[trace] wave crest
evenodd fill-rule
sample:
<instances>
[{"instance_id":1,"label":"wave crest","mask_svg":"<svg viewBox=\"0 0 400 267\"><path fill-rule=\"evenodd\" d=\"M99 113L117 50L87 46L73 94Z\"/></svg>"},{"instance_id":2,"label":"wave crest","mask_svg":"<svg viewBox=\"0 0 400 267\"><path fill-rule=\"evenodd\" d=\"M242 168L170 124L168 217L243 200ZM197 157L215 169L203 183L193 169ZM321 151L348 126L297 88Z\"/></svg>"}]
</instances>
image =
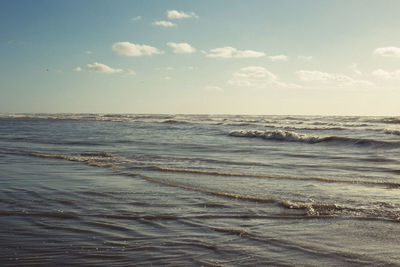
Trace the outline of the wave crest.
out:
<instances>
[{"instance_id":1,"label":"wave crest","mask_svg":"<svg viewBox=\"0 0 400 267\"><path fill-rule=\"evenodd\" d=\"M91 166L104 167L113 167L114 162L118 162L117 156L113 154L105 152L88 152L77 154L55 154L36 152L31 152L30 155L37 157L55 159L62 159L72 161L85 163Z\"/></svg>"},{"instance_id":2,"label":"wave crest","mask_svg":"<svg viewBox=\"0 0 400 267\"><path fill-rule=\"evenodd\" d=\"M305 134L300 134L295 132L280 130L267 131L251 130L234 130L229 133L230 136L239 137L243 137L260 138L270 140L287 141L296 142L317 143L329 140L333 138L332 136L324 137L307 135Z\"/></svg>"},{"instance_id":3,"label":"wave crest","mask_svg":"<svg viewBox=\"0 0 400 267\"><path fill-rule=\"evenodd\" d=\"M396 135L400 136L400 130L389 129L385 129L384 128L383 133L390 135Z\"/></svg>"},{"instance_id":4,"label":"wave crest","mask_svg":"<svg viewBox=\"0 0 400 267\"><path fill-rule=\"evenodd\" d=\"M345 145L372 146L383 146L389 148L396 148L400 147L400 142L394 142L379 140L347 137L333 136L315 136L288 131L280 130L269 130L265 131L255 130L233 130L227 135L231 136L236 137L259 138L268 140L279 141L300 142L312 144L324 142L333 142Z\"/></svg>"}]
</instances>

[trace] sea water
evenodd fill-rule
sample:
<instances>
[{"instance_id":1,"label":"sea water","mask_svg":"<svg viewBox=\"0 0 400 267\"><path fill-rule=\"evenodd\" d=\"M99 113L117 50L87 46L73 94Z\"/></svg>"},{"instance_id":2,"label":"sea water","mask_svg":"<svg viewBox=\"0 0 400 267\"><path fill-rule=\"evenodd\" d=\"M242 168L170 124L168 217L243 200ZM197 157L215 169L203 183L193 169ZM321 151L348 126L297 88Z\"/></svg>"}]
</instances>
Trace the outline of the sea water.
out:
<instances>
[{"instance_id":1,"label":"sea water","mask_svg":"<svg viewBox=\"0 0 400 267\"><path fill-rule=\"evenodd\" d=\"M257 116L209 115L61 114L0 114L0 265L26 265L125 266L129 265L202 266L344 266L400 266L400 117Z\"/></svg>"}]
</instances>

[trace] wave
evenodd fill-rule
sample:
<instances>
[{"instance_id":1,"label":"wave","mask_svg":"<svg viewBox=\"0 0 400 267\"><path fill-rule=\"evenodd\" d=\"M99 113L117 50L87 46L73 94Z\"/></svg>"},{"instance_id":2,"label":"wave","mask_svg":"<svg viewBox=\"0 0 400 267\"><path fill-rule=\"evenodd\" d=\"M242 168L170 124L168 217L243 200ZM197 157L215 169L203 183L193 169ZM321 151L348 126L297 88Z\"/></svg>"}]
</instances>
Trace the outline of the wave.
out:
<instances>
[{"instance_id":1,"label":"wave","mask_svg":"<svg viewBox=\"0 0 400 267\"><path fill-rule=\"evenodd\" d=\"M382 132L389 135L396 135L400 136L400 130L388 129L384 129Z\"/></svg>"},{"instance_id":2,"label":"wave","mask_svg":"<svg viewBox=\"0 0 400 267\"><path fill-rule=\"evenodd\" d=\"M376 123L383 124L400 124L400 117L368 117L361 120L364 122L371 123L378 124Z\"/></svg>"},{"instance_id":3,"label":"wave","mask_svg":"<svg viewBox=\"0 0 400 267\"><path fill-rule=\"evenodd\" d=\"M392 117L388 118L384 118L382 121L383 123L390 124L400 124L400 118L398 117Z\"/></svg>"},{"instance_id":4,"label":"wave","mask_svg":"<svg viewBox=\"0 0 400 267\"><path fill-rule=\"evenodd\" d=\"M48 144L55 145L61 145L82 146L104 146L104 143L89 141L84 141L64 140L52 140L48 138L40 138L36 136L21 136L15 135L17 136L12 136L4 138L8 141L24 143Z\"/></svg>"},{"instance_id":5,"label":"wave","mask_svg":"<svg viewBox=\"0 0 400 267\"><path fill-rule=\"evenodd\" d=\"M313 136L304 134L300 134L295 132L280 130L265 131L253 130L234 130L229 133L229 136L240 137L260 138L269 140L288 141L296 142L317 143L328 140L333 137L325 137Z\"/></svg>"},{"instance_id":6,"label":"wave","mask_svg":"<svg viewBox=\"0 0 400 267\"><path fill-rule=\"evenodd\" d=\"M288 131L280 130L269 130L265 131L255 130L233 130L227 135L235 137L258 138L269 140L278 141L299 142L313 144L324 142L332 142L349 145L354 145L369 146L374 145L379 146L398 147L400 146L400 142L394 142L375 140L371 139L353 138L349 137L327 136L315 136Z\"/></svg>"},{"instance_id":7,"label":"wave","mask_svg":"<svg viewBox=\"0 0 400 267\"><path fill-rule=\"evenodd\" d=\"M353 208L347 207L334 203L312 202L306 202L290 200L273 197L243 194L234 192L216 191L212 189L197 186L148 176L125 170L122 168L117 168L116 164L120 163L123 157L115 154L104 152L88 152L77 154L53 154L37 152L30 152L28 155L45 158L62 159L72 161L79 162L98 167L114 167L111 169L120 174L143 179L150 182L159 184L207 194L222 197L238 200L274 204L286 209L294 209L304 211L304 216L343 217L355 216L361 218L382 219L400 221L400 213L389 210ZM383 185L395 188L399 188L400 184L380 181L361 181L320 178L316 177L312 178L269 176L246 174L238 174L208 171L204 171L180 169L156 168L159 170L166 171L205 174L229 176L266 178L302 180L313 180L331 183L337 182L350 183L356 183L376 185ZM61 214L40 214L40 216L75 216L69 214L65 215Z\"/></svg>"},{"instance_id":8,"label":"wave","mask_svg":"<svg viewBox=\"0 0 400 267\"><path fill-rule=\"evenodd\" d=\"M167 115L163 115L119 114L71 114L67 113L65 114L0 114L0 118L22 119L37 120L62 121L90 121L113 122L142 123L151 123L174 124L181 124L200 123L204 122L201 119L196 116L189 116ZM205 122L210 123L207 119Z\"/></svg>"},{"instance_id":9,"label":"wave","mask_svg":"<svg viewBox=\"0 0 400 267\"><path fill-rule=\"evenodd\" d=\"M340 131L343 130L347 130L347 128L336 126L330 126L314 127L310 126L306 127L286 126L285 126L281 128L288 130L297 130L314 131L329 131L336 130ZM272 127L269 125L265 127L275 128L279 128L280 127L272 126Z\"/></svg>"},{"instance_id":10,"label":"wave","mask_svg":"<svg viewBox=\"0 0 400 267\"><path fill-rule=\"evenodd\" d=\"M302 210L304 216L319 217L348 217L366 219L388 220L393 221L400 221L400 213L395 211L378 209L370 209L346 207L335 203L315 202L307 202L287 200L279 198L250 195L246 195L232 192L216 191L210 189L179 183L137 174L136 173L122 172L123 174L141 178L149 182L203 193L237 200L274 204L286 209Z\"/></svg>"},{"instance_id":11,"label":"wave","mask_svg":"<svg viewBox=\"0 0 400 267\"><path fill-rule=\"evenodd\" d=\"M371 180L356 180L335 178L317 177L296 177L292 176L272 175L251 174L247 173L234 173L204 170L186 169L159 167L154 166L152 167L148 167L147 169L165 172L184 173L190 174L209 175L219 176L242 177L250 178L271 179L293 180L300 181L314 181L328 183L335 183L356 184L373 185L378 186L382 186L394 189L395 188L400 188L400 183L394 182L383 181Z\"/></svg>"},{"instance_id":12,"label":"wave","mask_svg":"<svg viewBox=\"0 0 400 267\"><path fill-rule=\"evenodd\" d=\"M375 186L382 186L393 189L400 188L400 183L387 181L371 180L358 180L334 178L318 177L300 177L276 175L268 175L245 173L236 173L216 171L209 170L187 169L174 168L155 166L128 166L128 169L148 170L153 171L179 173L203 175L238 177L265 179L280 179L285 180L308 181L314 181L326 183L336 183L355 184ZM56 159L60 159L77 162L85 163L91 166L104 167L115 167L115 166L128 161L131 163L133 162L127 158L120 155L104 152L87 152L76 154L54 154L38 152L29 152L28 155L38 157Z\"/></svg>"},{"instance_id":13,"label":"wave","mask_svg":"<svg viewBox=\"0 0 400 267\"><path fill-rule=\"evenodd\" d=\"M104 167L112 167L114 162L120 162L121 157L110 153L104 152L88 152L77 154L54 154L38 152L30 152L29 155L37 157L55 159L62 159L72 161L85 163L91 166Z\"/></svg>"},{"instance_id":14,"label":"wave","mask_svg":"<svg viewBox=\"0 0 400 267\"><path fill-rule=\"evenodd\" d=\"M155 121L159 123L170 124L188 124L192 122L183 120L170 119L166 119L168 120L157 121Z\"/></svg>"}]
</instances>

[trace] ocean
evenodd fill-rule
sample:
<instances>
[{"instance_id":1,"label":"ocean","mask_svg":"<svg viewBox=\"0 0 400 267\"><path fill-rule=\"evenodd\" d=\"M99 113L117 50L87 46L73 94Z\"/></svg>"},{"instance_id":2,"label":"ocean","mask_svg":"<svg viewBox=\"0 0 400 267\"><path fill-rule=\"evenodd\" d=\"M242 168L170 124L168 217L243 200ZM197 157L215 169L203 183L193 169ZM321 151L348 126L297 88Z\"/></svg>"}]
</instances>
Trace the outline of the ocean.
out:
<instances>
[{"instance_id":1,"label":"ocean","mask_svg":"<svg viewBox=\"0 0 400 267\"><path fill-rule=\"evenodd\" d=\"M327 266L400 266L400 117L277 116L223 115L147 115L125 114L0 114L0 266L29 266L36 265L59 266Z\"/></svg>"}]
</instances>

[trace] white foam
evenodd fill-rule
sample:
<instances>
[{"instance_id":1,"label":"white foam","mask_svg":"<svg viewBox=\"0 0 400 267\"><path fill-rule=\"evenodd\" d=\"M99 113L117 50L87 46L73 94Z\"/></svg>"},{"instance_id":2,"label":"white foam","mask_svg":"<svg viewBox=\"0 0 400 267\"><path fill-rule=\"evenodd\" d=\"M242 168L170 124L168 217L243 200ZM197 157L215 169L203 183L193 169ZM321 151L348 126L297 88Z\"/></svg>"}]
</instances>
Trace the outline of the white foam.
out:
<instances>
[{"instance_id":1,"label":"white foam","mask_svg":"<svg viewBox=\"0 0 400 267\"><path fill-rule=\"evenodd\" d=\"M38 157L46 158L61 159L72 161L85 163L91 166L104 167L112 167L114 164L114 162L118 162L118 160L116 160L117 156L109 153L101 152L96 153L96 152L89 153L73 154L53 154L37 152L31 152L30 155Z\"/></svg>"},{"instance_id":2,"label":"white foam","mask_svg":"<svg viewBox=\"0 0 400 267\"><path fill-rule=\"evenodd\" d=\"M255 137L264 139L284 141L301 142L312 143L316 143L324 141L332 137L313 136L304 134L300 134L295 132L280 130L267 131L251 130L234 130L229 133L230 136L241 137Z\"/></svg>"}]
</instances>

